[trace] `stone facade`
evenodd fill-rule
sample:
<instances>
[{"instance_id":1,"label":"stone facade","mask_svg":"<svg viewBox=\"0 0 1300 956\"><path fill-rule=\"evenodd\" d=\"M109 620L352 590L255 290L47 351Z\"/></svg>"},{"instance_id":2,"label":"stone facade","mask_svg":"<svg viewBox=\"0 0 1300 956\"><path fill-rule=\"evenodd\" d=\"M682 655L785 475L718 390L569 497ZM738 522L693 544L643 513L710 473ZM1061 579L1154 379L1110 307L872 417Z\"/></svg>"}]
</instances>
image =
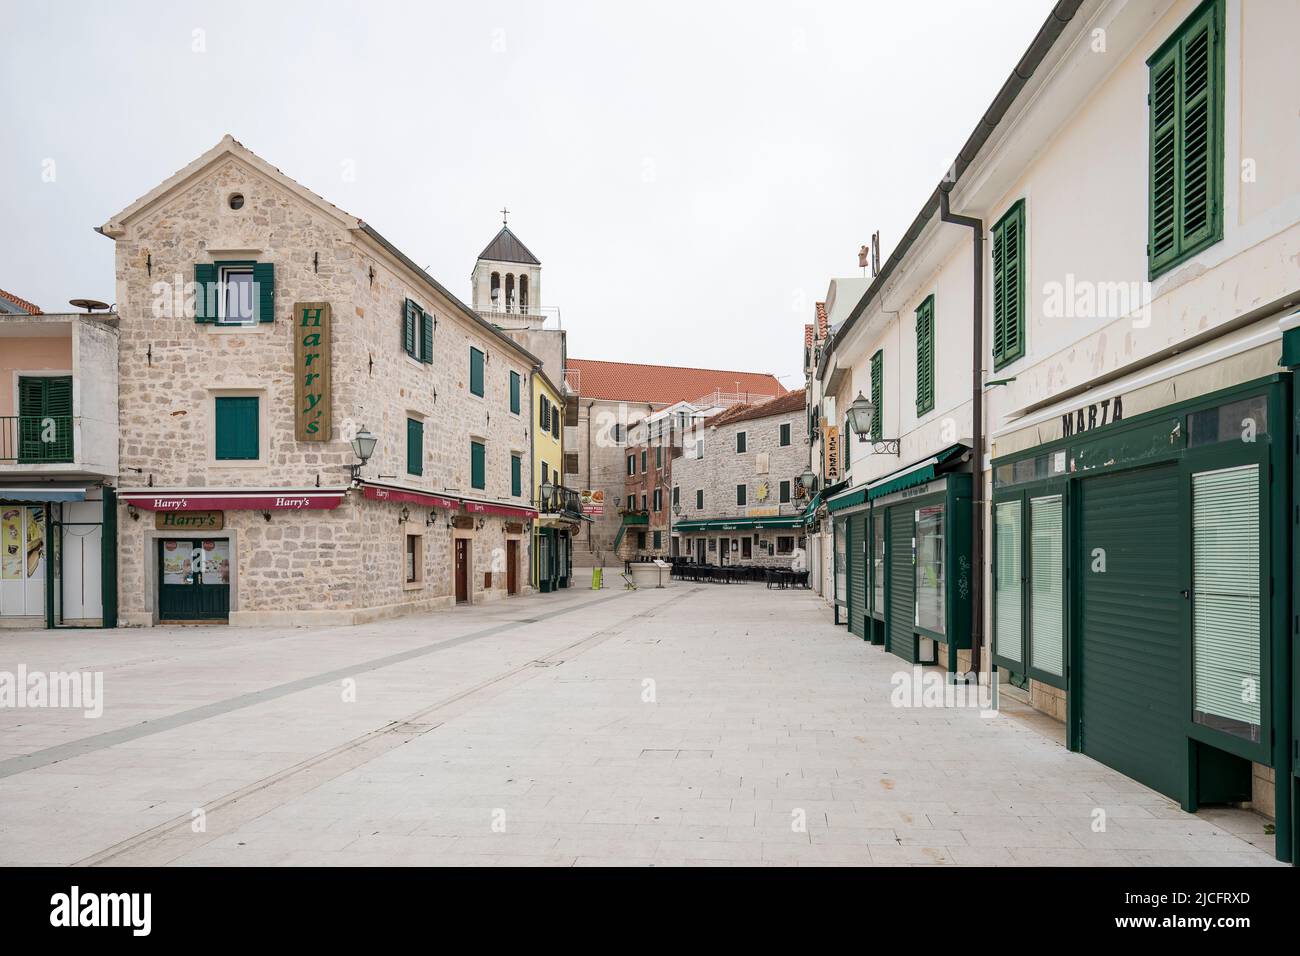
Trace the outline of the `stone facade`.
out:
<instances>
[{"instance_id":1,"label":"stone facade","mask_svg":"<svg viewBox=\"0 0 1300 956\"><path fill-rule=\"evenodd\" d=\"M518 372L526 388L536 359L496 332L363 224L307 192L229 139L110 222L102 231L116 240L116 274L123 346L120 355L121 458L128 485L161 489L346 488L355 459L349 441L363 424L379 441L361 476L425 492L526 508L529 495L511 495L511 453L530 461L527 402L516 415L509 408L509 372ZM269 521L256 512L228 511L225 521L232 545L231 621L298 620L302 612L339 612L334 619L351 620L453 601L452 535L472 534L470 601L503 594L504 573L485 585L485 573L504 571L505 517L482 514L471 531L452 530L447 513L412 507L404 524L397 504L367 500L354 488L336 511L274 512ZM328 442L296 441L293 302L323 302L332 304L332 428ZM274 321L231 327L197 323L185 301L193 296L196 263L249 259L274 265ZM152 521L120 521L121 607L124 623L147 624L158 618L149 549ZM214 453L214 399L226 392L259 397L261 451L256 461L218 461ZM403 304L408 298L433 317L432 362L418 361L403 350ZM423 534L423 581L408 584L403 572L407 532ZM408 473L407 419L424 421L420 474ZM485 489L471 488L471 438L485 443ZM470 394L470 346L484 352L484 396ZM526 562L526 535L519 552Z\"/></svg>"}]
</instances>

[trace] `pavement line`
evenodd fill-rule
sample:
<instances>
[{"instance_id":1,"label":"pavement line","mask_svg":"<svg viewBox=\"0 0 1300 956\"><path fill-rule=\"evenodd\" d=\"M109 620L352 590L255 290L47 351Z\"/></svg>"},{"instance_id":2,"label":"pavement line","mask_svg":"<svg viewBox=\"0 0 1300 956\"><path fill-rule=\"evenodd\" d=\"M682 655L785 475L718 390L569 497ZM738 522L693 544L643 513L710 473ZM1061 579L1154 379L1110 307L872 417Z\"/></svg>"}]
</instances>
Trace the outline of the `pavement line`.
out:
<instances>
[{"instance_id":1,"label":"pavement line","mask_svg":"<svg viewBox=\"0 0 1300 956\"><path fill-rule=\"evenodd\" d=\"M577 612L624 597L629 592L623 591L598 599L540 614L525 621L510 621L467 634L378 658L182 711L135 725L104 732L35 751L29 754L0 761L0 779L175 729L375 670L401 663L515 629Z\"/></svg>"}]
</instances>

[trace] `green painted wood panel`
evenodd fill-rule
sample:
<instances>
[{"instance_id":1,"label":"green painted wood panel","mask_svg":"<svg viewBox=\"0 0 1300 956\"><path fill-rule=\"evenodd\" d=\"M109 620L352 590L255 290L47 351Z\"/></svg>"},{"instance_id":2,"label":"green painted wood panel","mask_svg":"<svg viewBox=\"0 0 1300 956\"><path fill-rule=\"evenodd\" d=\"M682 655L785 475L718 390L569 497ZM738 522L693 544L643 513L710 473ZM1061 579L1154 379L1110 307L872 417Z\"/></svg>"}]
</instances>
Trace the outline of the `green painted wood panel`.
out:
<instances>
[{"instance_id":1,"label":"green painted wood panel","mask_svg":"<svg viewBox=\"0 0 1300 956\"><path fill-rule=\"evenodd\" d=\"M259 399L255 396L228 396L215 398L215 457L219 460L258 460L260 448L259 421Z\"/></svg>"}]
</instances>

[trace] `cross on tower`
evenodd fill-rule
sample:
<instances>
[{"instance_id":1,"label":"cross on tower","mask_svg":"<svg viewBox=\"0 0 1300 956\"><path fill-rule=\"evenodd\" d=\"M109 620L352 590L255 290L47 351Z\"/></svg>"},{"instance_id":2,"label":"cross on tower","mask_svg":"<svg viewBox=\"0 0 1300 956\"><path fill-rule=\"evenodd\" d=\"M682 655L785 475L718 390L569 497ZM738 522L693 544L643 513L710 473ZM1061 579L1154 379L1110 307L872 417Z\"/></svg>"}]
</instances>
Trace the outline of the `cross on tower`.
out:
<instances>
[{"instance_id":1,"label":"cross on tower","mask_svg":"<svg viewBox=\"0 0 1300 956\"><path fill-rule=\"evenodd\" d=\"M503 207L501 211L503 215L503 225L507 225L508 208Z\"/></svg>"}]
</instances>

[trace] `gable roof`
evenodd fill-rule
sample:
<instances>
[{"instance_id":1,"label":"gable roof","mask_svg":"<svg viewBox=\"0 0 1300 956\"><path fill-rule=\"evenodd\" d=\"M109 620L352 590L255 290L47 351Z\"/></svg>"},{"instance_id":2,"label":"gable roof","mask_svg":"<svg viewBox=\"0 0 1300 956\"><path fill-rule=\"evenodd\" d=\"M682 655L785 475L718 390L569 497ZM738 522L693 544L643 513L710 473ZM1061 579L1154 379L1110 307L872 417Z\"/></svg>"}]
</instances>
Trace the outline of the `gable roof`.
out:
<instances>
[{"instance_id":1,"label":"gable roof","mask_svg":"<svg viewBox=\"0 0 1300 956\"><path fill-rule=\"evenodd\" d=\"M714 427L787 414L797 411L802 412L806 407L807 397L804 389L793 391L765 402L754 404L743 404L734 406L706 420L704 425Z\"/></svg>"},{"instance_id":2,"label":"gable roof","mask_svg":"<svg viewBox=\"0 0 1300 956\"><path fill-rule=\"evenodd\" d=\"M39 315L43 313L40 307L0 288L0 311L12 313L16 310L31 315Z\"/></svg>"},{"instance_id":3,"label":"gable roof","mask_svg":"<svg viewBox=\"0 0 1300 956\"><path fill-rule=\"evenodd\" d=\"M565 369L579 372L578 379L573 382L580 397L661 405L668 405L681 401L691 402L716 391L765 398L784 395L785 389L773 374L579 359L569 358Z\"/></svg>"},{"instance_id":4,"label":"gable roof","mask_svg":"<svg viewBox=\"0 0 1300 956\"><path fill-rule=\"evenodd\" d=\"M477 258L481 260L488 260L520 263L540 266L540 262L510 230L505 225Z\"/></svg>"}]
</instances>

